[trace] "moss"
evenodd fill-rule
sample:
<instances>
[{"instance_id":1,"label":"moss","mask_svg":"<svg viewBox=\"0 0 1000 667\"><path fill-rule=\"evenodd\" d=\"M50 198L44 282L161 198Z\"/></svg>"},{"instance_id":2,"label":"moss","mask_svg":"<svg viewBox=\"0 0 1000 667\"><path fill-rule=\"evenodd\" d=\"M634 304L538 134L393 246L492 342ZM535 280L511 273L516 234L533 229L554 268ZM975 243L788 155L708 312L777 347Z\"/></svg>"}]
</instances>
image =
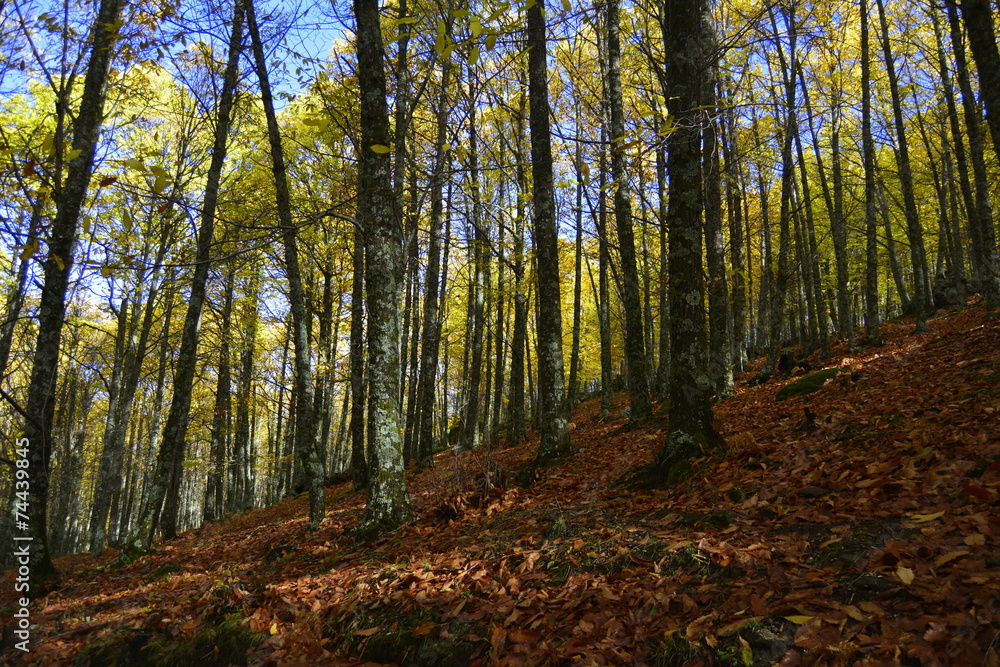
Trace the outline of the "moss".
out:
<instances>
[{"instance_id":1,"label":"moss","mask_svg":"<svg viewBox=\"0 0 1000 667\"><path fill-rule=\"evenodd\" d=\"M786 385L779 390L776 396L776 401L782 401L792 397L810 394L816 392L824 385L827 380L836 376L841 371L836 368L829 368L804 376L797 380Z\"/></svg>"},{"instance_id":2,"label":"moss","mask_svg":"<svg viewBox=\"0 0 1000 667\"><path fill-rule=\"evenodd\" d=\"M397 609L387 607L374 613L367 608L358 608L350 624L350 631L342 633L341 628L328 627L328 636L343 638L340 644L340 651L351 657L356 657L371 662L404 664L429 667L439 665L468 665L487 649L485 629L472 623L452 621L443 625L440 609L421 608L403 616ZM353 631L366 629L378 626L379 631L367 638L354 635ZM428 630L429 624L434 626Z\"/></svg>"},{"instance_id":3,"label":"moss","mask_svg":"<svg viewBox=\"0 0 1000 667\"><path fill-rule=\"evenodd\" d=\"M678 631L672 631L653 645L646 657L647 662L654 667L681 667L698 658L705 657L706 653L703 647L690 642Z\"/></svg>"},{"instance_id":4,"label":"moss","mask_svg":"<svg viewBox=\"0 0 1000 667\"><path fill-rule=\"evenodd\" d=\"M155 637L148 632L123 630L94 640L87 644L76 658L75 664L79 667L186 667L190 665L202 665L208 667L222 667L247 664L247 654L264 640L265 634L251 632L239 614L231 614L216 624L204 628L189 641L181 641L167 636Z\"/></svg>"}]
</instances>

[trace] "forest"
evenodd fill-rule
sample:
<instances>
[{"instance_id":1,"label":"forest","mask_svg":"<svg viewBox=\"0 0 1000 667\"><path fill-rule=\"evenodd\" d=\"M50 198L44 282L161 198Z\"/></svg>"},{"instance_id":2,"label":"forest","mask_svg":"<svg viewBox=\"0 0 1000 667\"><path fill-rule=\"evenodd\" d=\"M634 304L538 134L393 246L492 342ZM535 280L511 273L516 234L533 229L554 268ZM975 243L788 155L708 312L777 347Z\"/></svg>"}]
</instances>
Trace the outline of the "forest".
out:
<instances>
[{"instance_id":1,"label":"forest","mask_svg":"<svg viewBox=\"0 0 1000 667\"><path fill-rule=\"evenodd\" d=\"M636 0L481 0L363 0L305 3L0 1L0 493L5 653L46 664L154 664L290 664L404 663L453 664L999 664L1000 563L986 556L1000 532L990 508L1000 496L998 400L1000 269L994 206L1000 203L1000 56L996 6L984 0ZM612 608L556 623L554 603L582 586ZM80 589L81 579L134 596L125 619ZM184 581L201 605L181 612L176 594L134 591ZM859 568L851 590L833 594L831 568ZM303 599L303 581L321 571L337 575ZM920 589L932 579L953 589L945 602ZM888 572L855 590L868 565ZM194 586L186 567L216 573ZM832 544L843 549L825 561L809 559ZM803 603L814 588L824 612Z\"/></svg>"}]
</instances>

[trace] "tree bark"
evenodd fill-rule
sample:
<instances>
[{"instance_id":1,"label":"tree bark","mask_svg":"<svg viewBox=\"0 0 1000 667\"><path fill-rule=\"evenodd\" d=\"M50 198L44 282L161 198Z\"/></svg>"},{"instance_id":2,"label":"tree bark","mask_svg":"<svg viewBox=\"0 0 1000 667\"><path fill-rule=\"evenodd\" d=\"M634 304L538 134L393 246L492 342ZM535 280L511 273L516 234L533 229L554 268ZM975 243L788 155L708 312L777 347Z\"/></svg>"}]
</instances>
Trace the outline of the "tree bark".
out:
<instances>
[{"instance_id":1,"label":"tree bark","mask_svg":"<svg viewBox=\"0 0 1000 667\"><path fill-rule=\"evenodd\" d=\"M620 71L621 50L618 0L607 0L608 91L611 150L611 172L614 183L614 212L621 264L623 306L625 319L625 348L632 419L645 419L650 415L651 409L644 343L642 308L640 301L631 205L626 167L626 144Z\"/></svg>"},{"instance_id":2,"label":"tree bark","mask_svg":"<svg viewBox=\"0 0 1000 667\"><path fill-rule=\"evenodd\" d=\"M291 204L281 139L272 97L264 51L258 28L253 0L243 0L253 49L266 119L276 194L279 223L282 228L286 270L289 286L289 300L292 317L296 379L296 429L295 454L303 466L309 494L309 530L316 530L325 518L323 480L323 466L317 450L317 426L314 408L314 389L311 364L309 326L311 318L307 308L298 255L297 240L297 229L292 218Z\"/></svg>"},{"instance_id":3,"label":"tree bark","mask_svg":"<svg viewBox=\"0 0 1000 667\"><path fill-rule=\"evenodd\" d=\"M391 187L391 163L387 152L376 152L373 147L390 145L383 49L380 25L378 0L353 0L357 25L356 41L361 108L361 140L359 144L359 198L357 222L365 230L365 281L368 311L368 352L369 384L368 428L370 464L367 506L360 534L370 536L394 530L410 520L411 510L403 469L401 411L399 402L400 362L400 301L402 284L402 230Z\"/></svg>"},{"instance_id":4,"label":"tree bark","mask_svg":"<svg viewBox=\"0 0 1000 667\"><path fill-rule=\"evenodd\" d=\"M29 567L32 585L39 583L57 574L50 554L47 529L48 473L52 447L52 430L61 336L65 312L65 301L80 219L92 174L98 136L103 120L107 81L117 36L114 28L121 8L121 0L101 0L92 28L92 47L79 106L73 127L72 149L77 153L69 165L66 179L57 200L57 212L49 227L48 255L42 266L43 281L38 311L38 331L25 408L26 418L22 435L17 442L18 448L26 448L28 490L17 511L24 517L22 525L15 524L15 539L30 540Z\"/></svg>"},{"instance_id":5,"label":"tree bark","mask_svg":"<svg viewBox=\"0 0 1000 667\"><path fill-rule=\"evenodd\" d=\"M178 488L172 482L183 455L191 401L191 392L197 359L201 315L204 304L222 169L226 157L243 33L243 11L239 2L235 2L228 56L218 108L211 162L209 168L197 241L196 261L174 376L172 401L159 445L155 470L147 486L137 524L123 546L120 556L121 562L130 562L150 549L155 532L160 523L161 507L169 491ZM176 524L176 514L166 512L164 535L168 539L173 536L168 527Z\"/></svg>"},{"instance_id":6,"label":"tree bark","mask_svg":"<svg viewBox=\"0 0 1000 667\"><path fill-rule=\"evenodd\" d=\"M715 430L711 398L714 389L706 368L706 330L702 273L701 184L701 93L712 69L708 51L709 16L704 0L665 0L660 18L664 41L674 47L668 52L664 95L675 124L667 137L669 185L669 277L672 364L670 380L669 434L655 465L654 476L659 483L670 484L684 479L691 473L690 460L706 451L724 448L724 442Z\"/></svg>"},{"instance_id":7,"label":"tree bark","mask_svg":"<svg viewBox=\"0 0 1000 667\"><path fill-rule=\"evenodd\" d=\"M560 282L557 229L556 224L547 78L546 29L544 14L544 0L540 0L527 9L527 42L530 49L528 59L529 118L534 210L533 228L537 273L538 307L536 311L539 397L539 412L541 437L536 463L541 464L553 461L569 451L570 441L565 410Z\"/></svg>"}]
</instances>

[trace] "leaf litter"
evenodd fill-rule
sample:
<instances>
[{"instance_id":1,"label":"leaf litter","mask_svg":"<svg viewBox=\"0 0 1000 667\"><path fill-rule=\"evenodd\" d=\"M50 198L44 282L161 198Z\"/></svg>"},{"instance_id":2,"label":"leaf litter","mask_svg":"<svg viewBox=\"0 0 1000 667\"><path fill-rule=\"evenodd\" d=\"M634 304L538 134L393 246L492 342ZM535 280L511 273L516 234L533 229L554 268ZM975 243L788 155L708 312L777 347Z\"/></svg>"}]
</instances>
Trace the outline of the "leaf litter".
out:
<instances>
[{"instance_id":1,"label":"leaf litter","mask_svg":"<svg viewBox=\"0 0 1000 667\"><path fill-rule=\"evenodd\" d=\"M185 533L129 566L116 570L113 548L96 560L82 553L57 560L63 579L32 606L32 647L27 655L8 648L0 657L6 664L495 665L977 665L1000 667L1000 417L1000 322L973 306L934 318L930 334L910 335L910 321L884 323L885 345L849 353L841 343L826 360L810 357L811 366L846 369L814 393L776 402L777 390L795 378L748 386L762 361L739 378L735 394L716 404L717 425L729 444L726 456L702 460L687 484L664 490L627 488L620 481L652 461L669 428L662 416L626 429L623 418L598 423L599 399L584 401L575 413L574 452L558 465L542 469L528 487L517 486L517 473L533 459L538 437L518 447L437 456L435 467L409 475L416 520L396 533L362 545L350 536L364 513L364 495L346 483L327 488L328 518L319 531L308 534L306 498L291 499ZM14 606L13 572L0 580L0 606ZM627 405L627 396L616 396L616 415Z\"/></svg>"}]
</instances>

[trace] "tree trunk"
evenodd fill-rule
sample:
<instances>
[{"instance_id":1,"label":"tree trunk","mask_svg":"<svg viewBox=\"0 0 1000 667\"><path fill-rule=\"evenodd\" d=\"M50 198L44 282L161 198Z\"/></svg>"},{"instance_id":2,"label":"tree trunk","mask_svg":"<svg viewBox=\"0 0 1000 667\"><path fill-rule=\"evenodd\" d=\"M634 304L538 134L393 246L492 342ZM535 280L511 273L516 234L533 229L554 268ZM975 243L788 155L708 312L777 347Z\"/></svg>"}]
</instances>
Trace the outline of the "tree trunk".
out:
<instances>
[{"instance_id":1,"label":"tree trunk","mask_svg":"<svg viewBox=\"0 0 1000 667\"><path fill-rule=\"evenodd\" d=\"M690 460L707 450L724 448L724 442L715 430L711 399L713 387L707 371L704 282L702 278L702 232L700 224L703 206L701 194L701 93L712 70L709 51L710 38L706 3L702 0L665 0L660 20L664 41L673 46L668 56L664 95L674 119L672 130L667 137L669 185L669 277L672 364L670 386L669 424L670 432L655 465L654 477L661 483L670 484L685 479L690 473Z\"/></svg>"},{"instance_id":2,"label":"tree trunk","mask_svg":"<svg viewBox=\"0 0 1000 667\"><path fill-rule=\"evenodd\" d=\"M621 263L623 301L625 321L625 348L632 419L645 419L651 414L651 408L644 343L642 315L642 306L640 301L631 205L626 167L626 143L620 71L621 49L620 45L619 0L609 0L607 4L608 74L608 91L611 146L611 171L613 182L614 208Z\"/></svg>"},{"instance_id":3,"label":"tree trunk","mask_svg":"<svg viewBox=\"0 0 1000 667\"><path fill-rule=\"evenodd\" d=\"M931 291L931 282L923 235L923 227L920 220L915 197L911 163L909 155L909 143L902 113L901 98L884 7L884 0L876 0L881 30L882 46L890 88L891 99L897 143L896 155L905 214L907 235L909 241L913 279L913 314L916 320L916 333L929 331L925 320L935 312Z\"/></svg>"},{"instance_id":4,"label":"tree trunk","mask_svg":"<svg viewBox=\"0 0 1000 667\"><path fill-rule=\"evenodd\" d=\"M92 174L98 134L102 125L108 75L117 37L115 28L121 5L120 0L101 0L92 28L92 46L78 111L73 126L72 149L77 155L69 164L67 176L57 200L57 212L49 227L48 256L42 265L43 281L38 311L38 331L27 395L23 436L16 441L18 449L26 449L28 489L25 494L26 500L19 504L14 540L30 541L29 566L31 583L37 584L57 574L49 551L47 522L48 474L52 445L52 430L61 336L65 312L65 298L72 266L79 222Z\"/></svg>"},{"instance_id":5,"label":"tree trunk","mask_svg":"<svg viewBox=\"0 0 1000 667\"><path fill-rule=\"evenodd\" d=\"M864 189L866 236L866 280L865 284L866 322L865 342L870 345L880 344L878 298L877 205L875 187L875 155L871 121L872 79L870 67L869 16L867 0L860 0L861 54L862 104L862 158L865 184Z\"/></svg>"},{"instance_id":6,"label":"tree trunk","mask_svg":"<svg viewBox=\"0 0 1000 667\"><path fill-rule=\"evenodd\" d=\"M445 172L449 159L449 150L447 144L447 132L450 110L448 96L448 89L450 85L451 63L450 57L442 61L441 86L437 102L436 134L434 170L431 176L430 228L429 233L427 267L423 308L423 340L418 392L419 414L418 442L416 458L421 465L431 465L433 461L434 441L435 389L440 347L439 276L441 261L441 246L440 241L443 213Z\"/></svg>"},{"instance_id":7,"label":"tree trunk","mask_svg":"<svg viewBox=\"0 0 1000 667\"><path fill-rule=\"evenodd\" d=\"M222 168L225 160L238 72L239 56L242 46L243 10L236 1L228 50L228 57L218 109L211 160L208 172L197 243L196 260L173 383L173 396L159 447L155 469L147 487L137 525L123 546L120 556L121 562L130 562L150 549L155 532L160 522L161 507L168 493L176 498L176 471L182 462L191 401L191 391L196 367L201 315L204 303ZM176 520L176 511L167 511L163 518L165 539L173 537Z\"/></svg>"},{"instance_id":8,"label":"tree trunk","mask_svg":"<svg viewBox=\"0 0 1000 667\"><path fill-rule=\"evenodd\" d=\"M388 147L390 140L378 0L354 0L354 11L357 22L358 81L361 99L361 140L359 144L359 198L357 222L364 229L366 262L365 283L369 318L368 327L369 396L368 421L370 468L366 513L360 532L368 536L394 530L410 520L411 511L403 467L401 413L399 401L400 363L400 304L402 276L402 228L392 195L390 159L387 153L373 150L377 146Z\"/></svg>"},{"instance_id":9,"label":"tree trunk","mask_svg":"<svg viewBox=\"0 0 1000 667\"><path fill-rule=\"evenodd\" d=\"M560 280L549 114L546 50L546 27L543 12L545 0L540 0L527 9L528 75L529 81L531 156L534 211L534 243L537 266L538 307L537 311L539 410L541 437L536 463L543 464L559 458L570 450L570 441L565 411Z\"/></svg>"},{"instance_id":10,"label":"tree trunk","mask_svg":"<svg viewBox=\"0 0 1000 667\"><path fill-rule=\"evenodd\" d=\"M972 253L977 265L977 274L982 286L985 305L991 309L1000 307L1000 264L989 189L990 183L984 155L984 138L976 97L971 85L966 55L955 2L947 2L951 40L955 57L956 75L961 93L965 127L969 142L969 156L971 160L975 193L975 207L969 209L969 229L972 242ZM989 47L989 40L978 34L976 38L980 43L980 50L985 52L984 57L989 60L993 51ZM956 118L952 130L957 150L962 141ZM990 117L995 121L1000 113L1000 99L990 96L995 103ZM963 4L963 13L970 10L975 14L979 10L975 7L978 3ZM1000 72L995 71L984 75L996 82L1000 80ZM1000 145L996 142L998 134L993 131L994 147ZM984 77L981 72L981 86Z\"/></svg>"},{"instance_id":11,"label":"tree trunk","mask_svg":"<svg viewBox=\"0 0 1000 667\"><path fill-rule=\"evenodd\" d=\"M287 181L282 144L271 92L265 55L258 28L253 0L243 0L261 89L261 96L265 112L275 185L279 223L283 229L283 240L286 269L289 285L289 299L292 318L296 375L296 430L295 453L303 465L309 496L309 530L318 529L325 516L322 462L317 451L317 425L314 410L314 388L312 378L309 327L311 317L307 310L298 255L296 227L292 218L291 199Z\"/></svg>"}]
</instances>

